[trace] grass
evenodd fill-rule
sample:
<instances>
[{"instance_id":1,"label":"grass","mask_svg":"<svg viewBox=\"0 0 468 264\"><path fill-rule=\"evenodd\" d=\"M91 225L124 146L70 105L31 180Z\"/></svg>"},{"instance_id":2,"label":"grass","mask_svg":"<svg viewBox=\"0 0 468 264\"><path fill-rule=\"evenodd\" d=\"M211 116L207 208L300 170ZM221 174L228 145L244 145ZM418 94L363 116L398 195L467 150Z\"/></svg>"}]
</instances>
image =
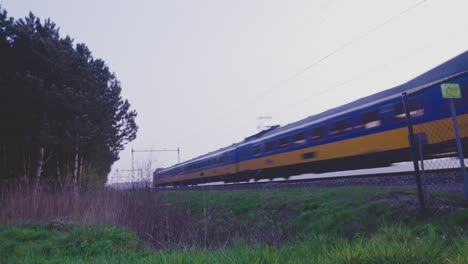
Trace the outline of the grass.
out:
<instances>
[{"instance_id":1,"label":"grass","mask_svg":"<svg viewBox=\"0 0 468 264\"><path fill-rule=\"evenodd\" d=\"M448 219L446 214L440 214L438 207L429 208L425 214L420 213L416 192L411 190L403 190L361 187L341 187L318 189L300 188L265 190L165 192L157 194L159 198L169 203L181 203L191 208L194 219L202 219L208 221L208 226L214 228L220 223L228 223L234 226L242 233L256 233L255 230L273 230L282 237L270 238L272 244L286 240L301 238L310 234L324 233L352 238L358 233L368 234L374 232L382 225L388 224L403 223L410 226L416 226L427 223L434 223L442 229L450 229L454 226L461 227L468 230L468 210L463 210L465 204L459 200L461 195L453 195L442 205L437 205L447 207L455 213ZM205 210L209 211L210 218L204 219Z\"/></svg>"},{"instance_id":2,"label":"grass","mask_svg":"<svg viewBox=\"0 0 468 264\"><path fill-rule=\"evenodd\" d=\"M40 224L22 226L7 226L0 229L0 259L2 263L7 262L24 262L40 260L59 260L65 258L78 256L80 258L86 259L101 255L115 255L137 250L139 243L136 234L113 226L104 227L76 225L67 225L56 223Z\"/></svg>"},{"instance_id":3,"label":"grass","mask_svg":"<svg viewBox=\"0 0 468 264\"><path fill-rule=\"evenodd\" d=\"M351 239L330 235L310 235L307 239L279 247L260 245L253 246L242 244L223 249L216 249L205 251L198 249L151 251L138 242L135 234L129 231L112 227L85 226L75 225L59 229L54 228L54 224L45 224L41 225L15 226L7 226L0 229L0 262L5 263L62 263L66 262L81 263L233 263L468 263L468 241L462 237L441 237L431 225L426 226L424 232L416 231L401 225L383 226L371 236L362 236L358 235Z\"/></svg>"},{"instance_id":4,"label":"grass","mask_svg":"<svg viewBox=\"0 0 468 264\"><path fill-rule=\"evenodd\" d=\"M24 193L7 195L0 202L0 263L14 263L128 263L348 263L468 263L468 245L467 241L468 219L468 208L460 195L437 194L439 203L423 214L419 212L417 196L415 191L365 187L341 187L337 188L300 188L267 190L154 192L150 190L107 191L83 193L79 200L73 200L65 193L44 193L31 197Z\"/></svg>"}]
</instances>

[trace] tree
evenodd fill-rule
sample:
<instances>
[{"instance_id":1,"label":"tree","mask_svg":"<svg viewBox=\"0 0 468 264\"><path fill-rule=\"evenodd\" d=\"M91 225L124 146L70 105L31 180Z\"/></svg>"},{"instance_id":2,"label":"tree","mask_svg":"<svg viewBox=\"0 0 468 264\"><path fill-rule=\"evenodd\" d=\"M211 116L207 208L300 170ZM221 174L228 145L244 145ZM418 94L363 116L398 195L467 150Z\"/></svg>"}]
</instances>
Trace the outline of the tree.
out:
<instances>
[{"instance_id":1,"label":"tree","mask_svg":"<svg viewBox=\"0 0 468 264\"><path fill-rule=\"evenodd\" d=\"M0 64L0 98L5 98L1 107L4 124L8 124L8 128L0 131L5 162L0 167L4 175L19 177L20 175L32 182L35 190L43 174L47 179L59 182L72 182L75 190L80 183L99 180L102 184L110 170L112 163L116 161L125 144L135 139L138 127L135 122L136 112L130 109L130 104L120 96L121 86L117 78L109 69L103 60L94 58L85 44L73 45L73 39L68 36L61 38L57 26L49 18L43 22L31 13L23 19L15 20L7 17L6 11L0 9L0 55L6 55Z\"/></svg>"}]
</instances>

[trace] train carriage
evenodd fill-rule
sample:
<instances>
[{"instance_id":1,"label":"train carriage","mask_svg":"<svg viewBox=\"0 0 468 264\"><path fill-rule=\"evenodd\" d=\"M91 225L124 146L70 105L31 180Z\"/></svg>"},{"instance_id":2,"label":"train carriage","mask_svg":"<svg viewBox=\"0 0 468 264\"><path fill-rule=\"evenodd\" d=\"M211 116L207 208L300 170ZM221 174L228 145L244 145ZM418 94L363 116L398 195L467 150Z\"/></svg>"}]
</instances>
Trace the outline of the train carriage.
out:
<instances>
[{"instance_id":1,"label":"train carriage","mask_svg":"<svg viewBox=\"0 0 468 264\"><path fill-rule=\"evenodd\" d=\"M440 84L445 83L456 83L460 85L463 99L457 99L456 104L458 119L461 124L461 137L466 150L468 146L468 51L454 58L406 83L282 127L276 126L251 136L240 142L168 168L158 169L153 173L153 182L154 186L194 184L217 181L232 182L270 178L285 177L312 172L326 172L387 166L393 163L410 160L408 133L401 93L409 93L409 111L414 121L415 132L423 134L427 144L426 158L436 158L443 154L450 154L454 152L453 144L447 144L454 141L454 134L447 101L442 98ZM441 129L446 132L440 134Z\"/></svg>"}]
</instances>

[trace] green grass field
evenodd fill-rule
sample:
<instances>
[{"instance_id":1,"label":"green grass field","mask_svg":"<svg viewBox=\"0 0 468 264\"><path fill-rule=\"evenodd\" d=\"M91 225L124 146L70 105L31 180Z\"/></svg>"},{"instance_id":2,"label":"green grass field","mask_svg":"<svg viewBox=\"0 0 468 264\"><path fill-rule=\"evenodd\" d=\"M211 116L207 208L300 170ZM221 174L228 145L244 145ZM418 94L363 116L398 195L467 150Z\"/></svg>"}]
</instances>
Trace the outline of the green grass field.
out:
<instances>
[{"instance_id":1,"label":"green grass field","mask_svg":"<svg viewBox=\"0 0 468 264\"><path fill-rule=\"evenodd\" d=\"M194 237L200 243L175 245L157 250L139 229L140 238L131 230L105 225L83 225L79 223L52 222L23 225L8 224L0 227L0 263L7 263L175 263L468 263L468 210L461 196L439 194L438 203L443 205L433 208L424 213L419 212L416 194L412 191L376 188L351 187L347 188L250 190L230 191L201 191L157 192L152 194L154 201L170 206L190 210L191 219L182 219L198 231Z\"/></svg>"},{"instance_id":2,"label":"green grass field","mask_svg":"<svg viewBox=\"0 0 468 264\"><path fill-rule=\"evenodd\" d=\"M203 215L207 209L210 215L209 222L215 226L220 223L232 222L240 227L254 227L249 233L257 229L269 229L276 228L293 238L306 238L311 234L321 234L336 235L351 238L358 234L371 234L384 225L403 224L412 228L427 224L433 224L447 232L458 232L459 228L468 228L468 218L463 217L468 215L467 206L461 194L442 193L437 195L438 201L438 207L430 208L424 213L420 213L416 190L401 190L384 188L354 187L342 187L338 188L300 188L261 190L218 191L198 191L168 192L157 194L169 203L182 203L191 208L196 219L204 219ZM445 211L440 211L440 206L444 207Z\"/></svg>"}]
</instances>

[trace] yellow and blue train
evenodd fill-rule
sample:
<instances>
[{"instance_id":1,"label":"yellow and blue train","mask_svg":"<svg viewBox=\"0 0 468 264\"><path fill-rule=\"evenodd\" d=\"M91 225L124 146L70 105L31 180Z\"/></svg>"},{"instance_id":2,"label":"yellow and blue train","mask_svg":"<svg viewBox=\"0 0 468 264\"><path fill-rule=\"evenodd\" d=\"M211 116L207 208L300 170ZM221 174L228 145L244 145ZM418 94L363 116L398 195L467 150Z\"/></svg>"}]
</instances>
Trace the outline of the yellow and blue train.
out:
<instances>
[{"instance_id":1,"label":"yellow and blue train","mask_svg":"<svg viewBox=\"0 0 468 264\"><path fill-rule=\"evenodd\" d=\"M424 134L426 139L425 158L436 158L445 153L453 152L455 148L453 127L448 102L442 98L441 83L456 83L461 87L462 99L455 99L462 142L466 151L468 147L468 51L467 51L404 84L284 126L275 126L247 138L243 141L170 167L157 169L153 174L153 186L184 185L218 181L233 182L292 176L305 173L314 173L387 166L393 163L411 160L406 118L402 101L402 92L409 94L409 111L413 119L415 132Z\"/></svg>"}]
</instances>

